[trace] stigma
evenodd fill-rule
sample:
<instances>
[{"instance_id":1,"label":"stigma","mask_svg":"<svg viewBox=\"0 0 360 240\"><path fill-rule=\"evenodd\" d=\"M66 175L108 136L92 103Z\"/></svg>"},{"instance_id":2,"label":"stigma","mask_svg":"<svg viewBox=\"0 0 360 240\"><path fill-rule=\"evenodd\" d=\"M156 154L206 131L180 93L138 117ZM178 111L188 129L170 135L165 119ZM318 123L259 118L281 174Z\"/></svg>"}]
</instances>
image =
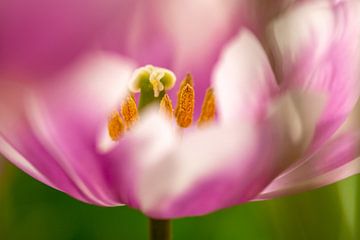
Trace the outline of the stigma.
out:
<instances>
[{"instance_id":1,"label":"stigma","mask_svg":"<svg viewBox=\"0 0 360 240\"><path fill-rule=\"evenodd\" d=\"M120 111L114 111L109 118L108 125L108 129L109 135L113 141L118 141L126 131L131 131L131 127L139 121L143 108L149 105L157 105L160 113L164 115L169 121L173 121L180 129L188 128L194 124L195 95L194 82L191 74L187 74L180 84L177 96L177 102L174 110L171 99L167 92L175 85L176 78L174 73L164 68L155 67L151 65L147 65L134 71L133 75L129 82L129 94L123 101L120 107ZM200 127L210 124L215 120L216 112L216 99L213 89L209 88L206 92L202 105L201 112L196 125ZM137 93L140 93L138 105L133 95Z\"/></svg>"},{"instance_id":2,"label":"stigma","mask_svg":"<svg viewBox=\"0 0 360 240\"><path fill-rule=\"evenodd\" d=\"M138 93L145 88L149 88L149 83L153 94L155 98L159 97L162 91L171 89L175 85L176 79L175 74L171 71L167 69L153 66L154 65L146 65L135 70L133 75L129 82L129 90L134 93Z\"/></svg>"}]
</instances>

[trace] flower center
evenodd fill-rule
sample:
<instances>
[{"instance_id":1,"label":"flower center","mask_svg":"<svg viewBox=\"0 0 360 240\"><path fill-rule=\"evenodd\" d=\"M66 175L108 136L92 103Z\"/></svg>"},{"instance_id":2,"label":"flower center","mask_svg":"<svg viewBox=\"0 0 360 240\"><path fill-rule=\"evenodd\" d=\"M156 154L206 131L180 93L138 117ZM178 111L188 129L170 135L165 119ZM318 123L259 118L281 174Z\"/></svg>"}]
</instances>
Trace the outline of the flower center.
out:
<instances>
[{"instance_id":1,"label":"flower center","mask_svg":"<svg viewBox=\"0 0 360 240\"><path fill-rule=\"evenodd\" d=\"M125 131L129 131L139 118L139 113L147 106L153 103L158 103L160 112L164 114L171 121L175 118L177 125L181 128L186 128L192 125L194 115L195 99L195 95L193 79L191 75L187 74L181 84L177 96L177 104L174 111L172 102L166 91L171 89L175 84L176 78L174 73L167 69L147 65L147 66L136 69L132 77L129 82L129 94L124 100L120 108L120 112L117 110L112 113L108 121L108 129L109 135L113 141L119 140ZM197 123L200 128L214 121L216 112L216 104L214 92L210 87L206 93L202 106L201 113ZM133 96L136 93L140 93L139 102L138 107Z\"/></svg>"}]
</instances>

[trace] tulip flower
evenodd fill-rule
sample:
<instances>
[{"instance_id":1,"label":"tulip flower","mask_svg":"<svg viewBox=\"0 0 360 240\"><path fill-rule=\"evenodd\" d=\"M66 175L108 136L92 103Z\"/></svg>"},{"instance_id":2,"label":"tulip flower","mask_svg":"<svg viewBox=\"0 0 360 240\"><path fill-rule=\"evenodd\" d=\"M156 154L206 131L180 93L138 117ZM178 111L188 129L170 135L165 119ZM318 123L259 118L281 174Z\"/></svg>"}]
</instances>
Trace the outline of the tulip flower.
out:
<instances>
[{"instance_id":1,"label":"tulip flower","mask_svg":"<svg viewBox=\"0 0 360 240\"><path fill-rule=\"evenodd\" d=\"M276 197L329 184L359 172L358 151L358 137L353 128L338 130L350 116L359 97L359 79L360 29L356 22L360 7L357 1L319 1L298 1L281 13L266 17L259 22L270 21L266 26L248 25L249 18L239 19L233 11L235 5L213 1L206 3L168 1L157 6L141 2L137 7L139 14L128 27L120 21L128 35L125 40L117 23L109 24L106 13L101 37L91 34L88 44L92 46L80 53L77 47L67 49L66 41L62 50L63 59L42 58L39 62L32 62L27 54L38 49L28 49L20 55L10 55L1 62L5 73L0 76L0 152L11 162L38 180L84 202L101 206L119 206L125 204L141 211L152 218L167 219L206 214L216 210L251 201ZM168 21L159 22L156 6L160 8ZM177 16L178 9L185 9L189 7L190 14ZM147 22L146 13L157 15ZM191 8L192 4L208 8ZM176 84L177 77L185 79ZM38 71L52 74L39 75ZM119 35L113 33L115 27Z\"/></svg>"}]
</instances>

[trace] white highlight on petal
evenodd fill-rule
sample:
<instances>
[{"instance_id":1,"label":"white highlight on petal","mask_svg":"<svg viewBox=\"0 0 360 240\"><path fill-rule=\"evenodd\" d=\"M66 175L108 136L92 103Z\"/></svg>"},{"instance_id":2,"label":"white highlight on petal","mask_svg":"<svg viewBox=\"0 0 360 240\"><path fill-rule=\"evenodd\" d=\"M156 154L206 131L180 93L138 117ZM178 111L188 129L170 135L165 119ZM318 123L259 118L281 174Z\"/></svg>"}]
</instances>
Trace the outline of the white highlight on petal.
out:
<instances>
[{"instance_id":1,"label":"white highlight on petal","mask_svg":"<svg viewBox=\"0 0 360 240\"><path fill-rule=\"evenodd\" d=\"M213 78L218 104L218 109L220 116L223 121L232 121L235 119L242 119L250 117L256 117L259 113L260 108L268 98L272 91L277 88L276 82L266 55L260 43L252 33L246 30L241 30L237 36L226 46L213 72Z\"/></svg>"},{"instance_id":2,"label":"white highlight on petal","mask_svg":"<svg viewBox=\"0 0 360 240\"><path fill-rule=\"evenodd\" d=\"M326 97L318 93L295 91L290 91L274 101L271 105L269 112L269 117L274 119L274 121L278 123L281 128L287 129L283 131L288 134L288 137L293 146L298 146L304 149L308 146L313 136L317 121L320 117L326 102Z\"/></svg>"}]
</instances>

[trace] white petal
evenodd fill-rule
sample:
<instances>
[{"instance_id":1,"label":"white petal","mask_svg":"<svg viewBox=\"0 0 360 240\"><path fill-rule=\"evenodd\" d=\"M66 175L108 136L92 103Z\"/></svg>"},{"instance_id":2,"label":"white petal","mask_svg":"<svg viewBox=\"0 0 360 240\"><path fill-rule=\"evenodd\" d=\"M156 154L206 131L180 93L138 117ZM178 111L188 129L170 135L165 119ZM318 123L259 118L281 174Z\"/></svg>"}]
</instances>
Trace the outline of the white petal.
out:
<instances>
[{"instance_id":1,"label":"white petal","mask_svg":"<svg viewBox=\"0 0 360 240\"><path fill-rule=\"evenodd\" d=\"M241 30L237 36L225 48L217 65L214 70L213 78L218 104L218 109L220 116L223 121L230 121L236 119L252 119L258 117L263 113L263 106L267 104L272 95L276 92L277 87L272 70L265 53L255 36L250 32L246 30Z\"/></svg>"}]
</instances>

